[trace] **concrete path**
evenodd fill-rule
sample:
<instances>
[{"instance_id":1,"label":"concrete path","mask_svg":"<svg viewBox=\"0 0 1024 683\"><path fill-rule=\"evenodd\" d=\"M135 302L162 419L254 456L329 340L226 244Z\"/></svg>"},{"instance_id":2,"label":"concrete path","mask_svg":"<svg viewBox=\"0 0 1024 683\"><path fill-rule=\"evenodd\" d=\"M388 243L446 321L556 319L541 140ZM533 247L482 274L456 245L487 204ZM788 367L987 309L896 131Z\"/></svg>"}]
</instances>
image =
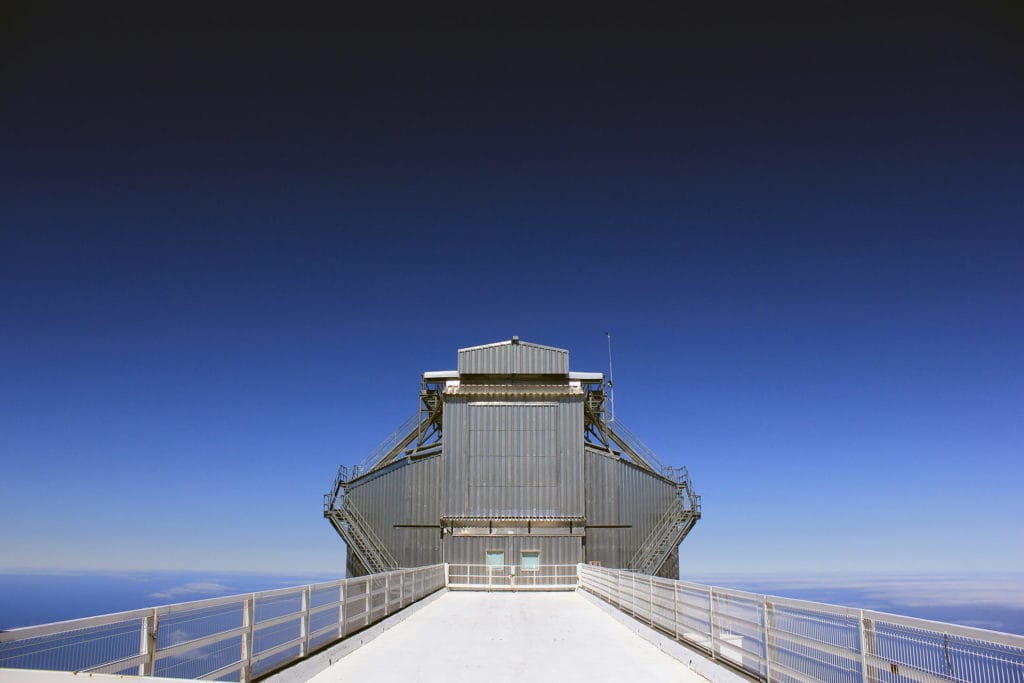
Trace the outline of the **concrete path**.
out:
<instances>
[{"instance_id":1,"label":"concrete path","mask_svg":"<svg viewBox=\"0 0 1024 683\"><path fill-rule=\"evenodd\" d=\"M571 592L523 593L450 592L311 679L315 683L342 681L432 681L484 683L538 681L617 681L633 683L666 681L708 683L689 668L634 634L585 599Z\"/></svg>"}]
</instances>

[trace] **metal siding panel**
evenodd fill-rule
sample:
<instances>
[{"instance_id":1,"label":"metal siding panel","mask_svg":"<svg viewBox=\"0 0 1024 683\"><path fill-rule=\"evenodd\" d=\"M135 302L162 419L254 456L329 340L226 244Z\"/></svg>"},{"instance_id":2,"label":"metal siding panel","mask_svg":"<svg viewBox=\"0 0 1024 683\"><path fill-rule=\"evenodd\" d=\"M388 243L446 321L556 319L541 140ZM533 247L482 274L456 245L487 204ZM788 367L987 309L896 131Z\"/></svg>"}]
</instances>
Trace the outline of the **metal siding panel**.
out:
<instances>
[{"instance_id":1,"label":"metal siding panel","mask_svg":"<svg viewBox=\"0 0 1024 683\"><path fill-rule=\"evenodd\" d=\"M420 528L404 528L398 530L402 536L401 551L395 555L401 567L412 567L423 566L440 562L440 529Z\"/></svg>"},{"instance_id":2,"label":"metal siding panel","mask_svg":"<svg viewBox=\"0 0 1024 683\"><path fill-rule=\"evenodd\" d=\"M518 563L518 552L525 550L540 550L540 560L542 564L575 564L582 561L582 536L538 536L528 535L518 537L517 561Z\"/></svg>"},{"instance_id":3,"label":"metal siding panel","mask_svg":"<svg viewBox=\"0 0 1024 683\"><path fill-rule=\"evenodd\" d=\"M523 402L511 404L467 404L469 452L465 455L470 467L467 483L469 506L464 514L476 516L524 516L565 515L558 486L561 479L558 431L559 415L557 406L538 402Z\"/></svg>"},{"instance_id":4,"label":"metal siding panel","mask_svg":"<svg viewBox=\"0 0 1024 683\"><path fill-rule=\"evenodd\" d=\"M507 536L491 535L493 536L445 536L445 561L455 564L485 564L485 554L487 550L504 550L506 562L508 562L513 552L513 537Z\"/></svg>"},{"instance_id":5,"label":"metal siding panel","mask_svg":"<svg viewBox=\"0 0 1024 683\"><path fill-rule=\"evenodd\" d=\"M505 346L494 347L481 353L480 358L483 364L481 372L497 374L511 374L515 372L514 355L512 347L509 345Z\"/></svg>"},{"instance_id":6,"label":"metal siding panel","mask_svg":"<svg viewBox=\"0 0 1024 683\"><path fill-rule=\"evenodd\" d=\"M656 574L658 576L671 579L679 579L679 553L677 548L676 552L671 553L663 565Z\"/></svg>"},{"instance_id":7,"label":"metal siding panel","mask_svg":"<svg viewBox=\"0 0 1024 683\"><path fill-rule=\"evenodd\" d=\"M458 350L458 371L462 374L492 374L497 375L520 374L567 374L569 370L568 350L522 342L518 344L504 343Z\"/></svg>"},{"instance_id":8,"label":"metal siding panel","mask_svg":"<svg viewBox=\"0 0 1024 683\"><path fill-rule=\"evenodd\" d=\"M604 528L596 529L591 527L587 530L586 545L587 551L586 562L595 561L600 562L602 566L613 568L623 568L623 562L621 558L621 529Z\"/></svg>"},{"instance_id":9,"label":"metal siding panel","mask_svg":"<svg viewBox=\"0 0 1024 683\"><path fill-rule=\"evenodd\" d=\"M468 513L466 501L468 482L468 459L467 449L468 443L467 416L468 405L464 399L446 398L443 417L443 433L444 471L443 488L445 499L442 511L445 516L454 516Z\"/></svg>"},{"instance_id":10,"label":"metal siding panel","mask_svg":"<svg viewBox=\"0 0 1024 683\"><path fill-rule=\"evenodd\" d=\"M628 563L671 503L676 491L675 487L637 467L623 462L617 462L620 479L619 496L620 513L625 523L632 525L625 535L623 547L624 561Z\"/></svg>"},{"instance_id":11,"label":"metal siding panel","mask_svg":"<svg viewBox=\"0 0 1024 683\"><path fill-rule=\"evenodd\" d=\"M568 351L520 343L516 347L516 357L514 363L517 372L523 374L568 374Z\"/></svg>"},{"instance_id":12,"label":"metal siding panel","mask_svg":"<svg viewBox=\"0 0 1024 683\"><path fill-rule=\"evenodd\" d=\"M371 527L373 531L391 551L394 547L394 539L390 537L388 533L401 514L402 510L387 510L383 508L383 501L390 497L390 489L396 480L404 479L407 470L404 466L369 478L349 487L346 495L362 516Z\"/></svg>"},{"instance_id":13,"label":"metal siding panel","mask_svg":"<svg viewBox=\"0 0 1024 683\"><path fill-rule=\"evenodd\" d=\"M540 551L540 560L542 564L575 564L582 561L582 536L508 535L494 534L487 536L450 536L445 538L445 561L457 564L484 564L487 550L504 550L506 564L520 565L522 550Z\"/></svg>"},{"instance_id":14,"label":"metal siding panel","mask_svg":"<svg viewBox=\"0 0 1024 683\"><path fill-rule=\"evenodd\" d=\"M514 374L514 358L511 344L505 344L464 350L460 350L458 356L458 369L461 374Z\"/></svg>"},{"instance_id":15,"label":"metal siding panel","mask_svg":"<svg viewBox=\"0 0 1024 683\"><path fill-rule=\"evenodd\" d=\"M410 495L408 499L409 504L407 516L409 523L422 524L430 524L439 522L440 512L440 485L443 472L443 459L439 457L433 457L413 463L410 472Z\"/></svg>"},{"instance_id":16,"label":"metal siding panel","mask_svg":"<svg viewBox=\"0 0 1024 683\"><path fill-rule=\"evenodd\" d=\"M588 525L623 524L631 526L623 529L588 529L587 560L600 560L604 566L625 568L657 522L666 511L676 493L673 485L633 465L590 451L586 455L586 495Z\"/></svg>"},{"instance_id":17,"label":"metal siding panel","mask_svg":"<svg viewBox=\"0 0 1024 683\"><path fill-rule=\"evenodd\" d=\"M585 514L583 463L583 409L582 396L560 400L557 428L560 470L560 507L565 515L580 516Z\"/></svg>"},{"instance_id":18,"label":"metal siding panel","mask_svg":"<svg viewBox=\"0 0 1024 683\"><path fill-rule=\"evenodd\" d=\"M439 529L416 529L394 526L398 524L437 524L439 516L438 495L443 462L439 456L408 463L351 487L348 495L378 536L401 566L419 566L439 561L440 557Z\"/></svg>"},{"instance_id":19,"label":"metal siding panel","mask_svg":"<svg viewBox=\"0 0 1024 683\"><path fill-rule=\"evenodd\" d=\"M618 482L619 464L616 460L592 451L588 451L584 454L586 474L586 509L588 525L615 524L624 523L619 514L619 486ZM587 561L598 560L606 567L621 568L626 564L621 557L625 533L625 529L597 528L587 528Z\"/></svg>"}]
</instances>

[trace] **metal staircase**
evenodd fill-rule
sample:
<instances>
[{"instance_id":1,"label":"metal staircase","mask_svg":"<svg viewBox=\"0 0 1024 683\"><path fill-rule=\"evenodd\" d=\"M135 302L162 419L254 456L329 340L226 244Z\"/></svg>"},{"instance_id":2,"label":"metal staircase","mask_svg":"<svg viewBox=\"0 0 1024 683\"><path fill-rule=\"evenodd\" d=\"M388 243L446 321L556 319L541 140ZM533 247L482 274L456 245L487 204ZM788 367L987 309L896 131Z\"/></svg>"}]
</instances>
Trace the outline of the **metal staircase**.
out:
<instances>
[{"instance_id":1,"label":"metal staircase","mask_svg":"<svg viewBox=\"0 0 1024 683\"><path fill-rule=\"evenodd\" d=\"M656 574L692 529L701 516L700 497L694 492L686 467L669 467L627 427L619 420L609 416L606 407L606 395L603 382L599 387L588 387L584 399L584 437L587 444L614 454L667 480L675 485L677 494L629 562L628 569L648 574Z\"/></svg>"},{"instance_id":2,"label":"metal staircase","mask_svg":"<svg viewBox=\"0 0 1024 683\"><path fill-rule=\"evenodd\" d=\"M671 553L675 551L686 536L694 526L701 515L700 504L700 497L693 493L688 480L684 473L684 479L678 489L678 494L630 561L630 569L647 574L655 574L663 565Z\"/></svg>"},{"instance_id":3,"label":"metal staircase","mask_svg":"<svg viewBox=\"0 0 1024 683\"><path fill-rule=\"evenodd\" d=\"M342 488L341 493L335 500L335 505L325 511L324 515L331 523L350 549L356 556L369 573L378 573L398 568L398 564L386 547L360 513L349 497L344 495Z\"/></svg>"},{"instance_id":4,"label":"metal staircase","mask_svg":"<svg viewBox=\"0 0 1024 683\"><path fill-rule=\"evenodd\" d=\"M442 385L424 379L420 395L420 408L407 419L372 452L354 467L340 466L330 490L324 497L324 516L332 525L368 573L384 572L397 568L398 563L348 496L348 488L361 478L406 458L413 459L437 455L442 448L441 435L443 404L441 396Z\"/></svg>"}]
</instances>

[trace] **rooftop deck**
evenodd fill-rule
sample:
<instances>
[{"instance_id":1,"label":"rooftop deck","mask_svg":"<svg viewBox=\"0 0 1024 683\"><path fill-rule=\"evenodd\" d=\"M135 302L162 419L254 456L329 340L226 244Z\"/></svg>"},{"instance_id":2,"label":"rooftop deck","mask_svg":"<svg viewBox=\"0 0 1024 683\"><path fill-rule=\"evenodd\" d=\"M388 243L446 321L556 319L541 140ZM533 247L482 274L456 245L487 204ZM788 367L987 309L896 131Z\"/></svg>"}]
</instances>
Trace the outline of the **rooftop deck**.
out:
<instances>
[{"instance_id":1,"label":"rooftop deck","mask_svg":"<svg viewBox=\"0 0 1024 683\"><path fill-rule=\"evenodd\" d=\"M580 594L573 592L488 593L480 592L449 592L312 678L313 683L392 680L461 682L542 680L705 681L686 666L633 633Z\"/></svg>"}]
</instances>

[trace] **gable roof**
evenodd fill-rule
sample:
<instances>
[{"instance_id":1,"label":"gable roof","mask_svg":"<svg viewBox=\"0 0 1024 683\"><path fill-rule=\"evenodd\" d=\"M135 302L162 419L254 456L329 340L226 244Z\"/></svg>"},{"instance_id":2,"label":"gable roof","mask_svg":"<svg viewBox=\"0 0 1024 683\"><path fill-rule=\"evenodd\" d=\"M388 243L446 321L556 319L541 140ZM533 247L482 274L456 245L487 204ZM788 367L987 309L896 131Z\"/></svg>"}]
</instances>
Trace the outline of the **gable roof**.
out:
<instances>
[{"instance_id":1,"label":"gable roof","mask_svg":"<svg viewBox=\"0 0 1024 683\"><path fill-rule=\"evenodd\" d=\"M521 374L550 374L567 375L569 370L568 350L521 341L516 336L510 340L460 349L458 353L458 370L460 374L491 374L498 375Z\"/></svg>"}]
</instances>

